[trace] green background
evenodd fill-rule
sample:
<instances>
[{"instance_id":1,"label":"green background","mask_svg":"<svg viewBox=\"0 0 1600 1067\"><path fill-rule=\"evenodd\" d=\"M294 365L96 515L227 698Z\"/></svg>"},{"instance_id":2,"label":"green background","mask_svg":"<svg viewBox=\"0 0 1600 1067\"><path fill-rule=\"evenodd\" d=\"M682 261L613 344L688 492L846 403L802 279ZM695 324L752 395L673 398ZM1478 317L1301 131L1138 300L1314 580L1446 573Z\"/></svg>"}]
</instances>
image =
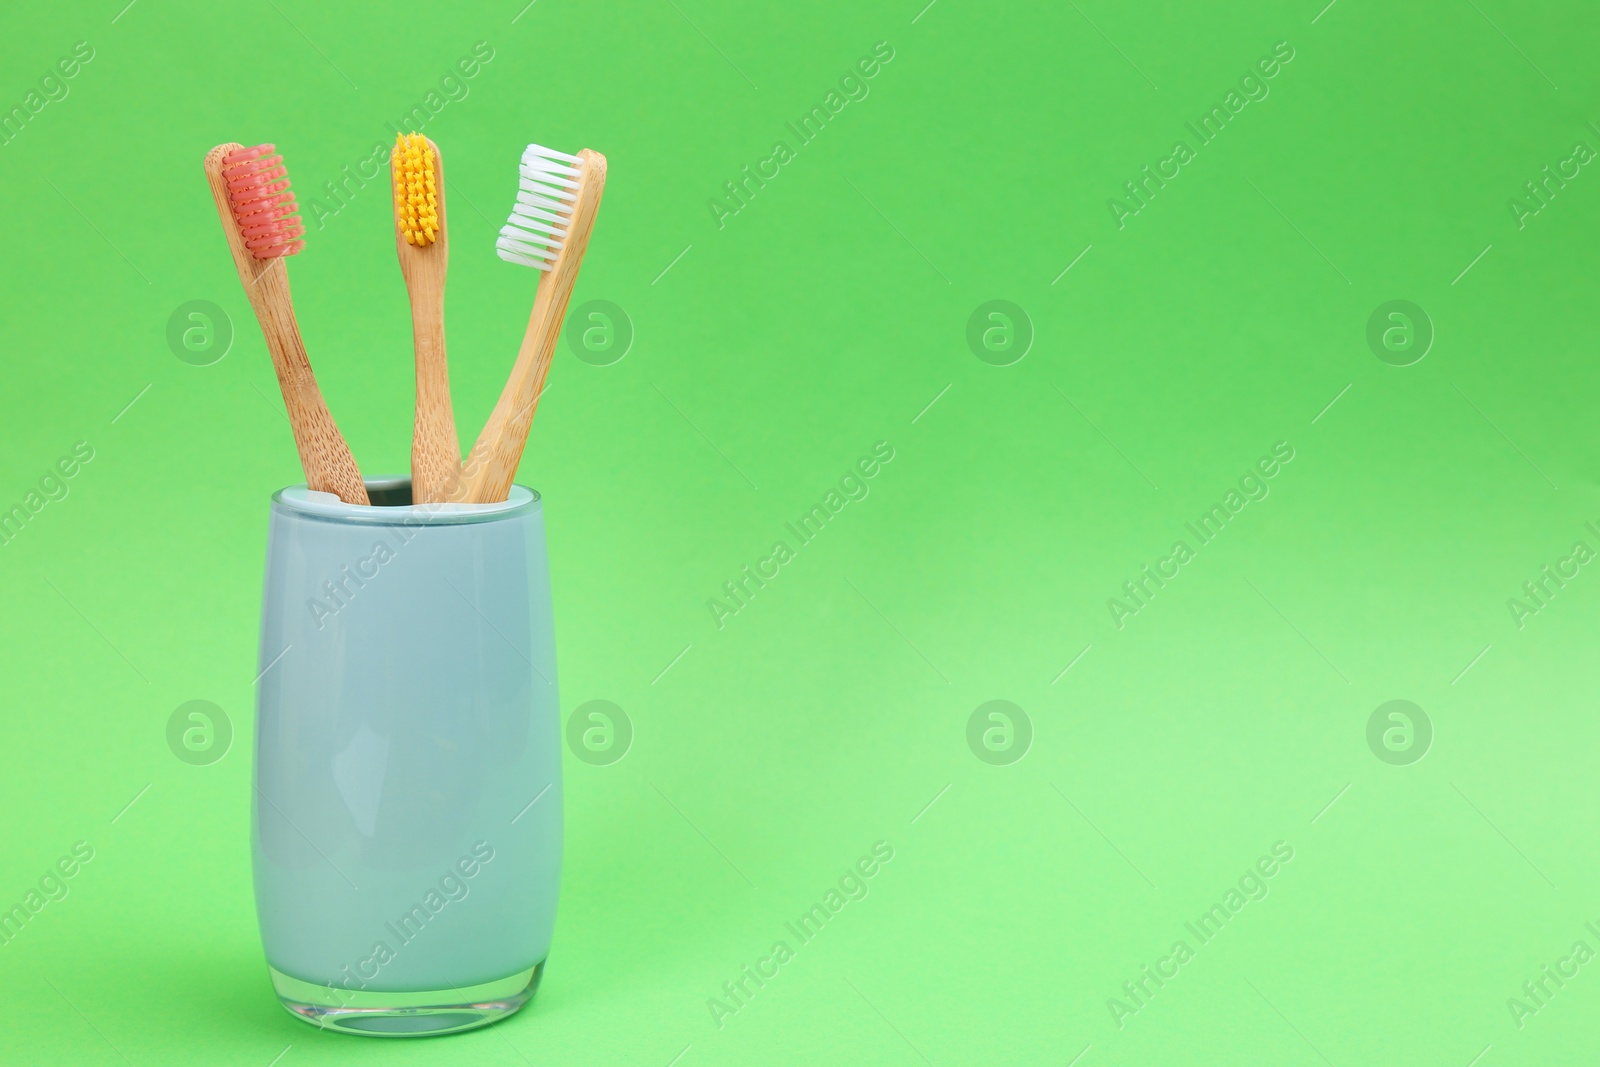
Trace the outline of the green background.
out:
<instances>
[{"instance_id":1,"label":"green background","mask_svg":"<svg viewBox=\"0 0 1600 1067\"><path fill-rule=\"evenodd\" d=\"M413 5L114 1L9 7L0 18L0 109L12 108L82 39L95 56L1 151L7 372L0 398L0 508L11 508L80 440L95 457L0 553L0 905L10 907L78 840L96 855L0 954L4 1063L565 1063L1542 1064L1579 1061L1600 1039L1600 965L1589 963L1519 1025L1507 1003L1599 921L1594 642L1600 580L1585 567L1520 628L1507 601L1600 524L1593 313L1600 178L1588 164L1521 226L1510 202L1581 143L1600 148L1599 12L1587 4L1458 3L978 4L960 0L753 6L714 0ZM555 948L539 997L513 1021L478 1033L406 1043L316 1033L275 1005L254 925L248 846L253 677L268 495L301 478L267 355L227 255L199 164L213 143L276 141L306 206L482 40L494 56L425 127L446 157L453 260L448 312L457 421L469 440L490 410L518 345L536 279L492 254L524 143L606 152L610 183L575 298L622 307L636 336L624 359L600 368L561 348L519 477L547 500L564 715L595 698L621 705L636 734L624 759L597 767L566 753L567 850ZM407 469L411 418L410 330L382 177L312 233L290 269L306 341L332 410L367 474ZM706 1005L879 840L896 850L870 887L720 1029ZM881 440L896 458L720 630L706 603ZM1118 628L1106 603L1282 440L1295 458L1135 616ZM1295 857L1137 1013L1117 1021L1108 1004L1280 840ZM708 204L881 42L895 58L721 229ZM191 767L168 750L167 718L195 698L224 708L236 737L219 762ZM236 337L220 362L194 367L167 345L168 317L192 299L224 308ZM1365 339L1373 310L1395 298L1421 306L1436 336L1421 362L1392 366ZM1023 308L1034 339L1021 361L995 367L968 347L968 318L995 298ZM1021 759L991 766L967 746L968 717L995 698L1023 708L1034 735ZM1434 735L1423 759L1394 766L1367 745L1368 717L1396 698L1422 707ZM1204 148L1187 129L1283 40L1295 58ZM1183 138L1198 155L1121 228L1107 202Z\"/></svg>"}]
</instances>

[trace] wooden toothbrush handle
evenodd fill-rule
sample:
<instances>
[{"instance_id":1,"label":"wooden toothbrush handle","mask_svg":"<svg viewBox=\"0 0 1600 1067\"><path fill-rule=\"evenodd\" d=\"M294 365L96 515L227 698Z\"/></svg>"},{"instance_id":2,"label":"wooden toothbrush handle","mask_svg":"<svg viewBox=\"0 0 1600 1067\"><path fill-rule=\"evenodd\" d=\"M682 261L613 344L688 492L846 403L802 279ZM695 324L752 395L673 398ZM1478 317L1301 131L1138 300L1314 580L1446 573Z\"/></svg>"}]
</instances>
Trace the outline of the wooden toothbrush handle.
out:
<instances>
[{"instance_id":1,"label":"wooden toothbrush handle","mask_svg":"<svg viewBox=\"0 0 1600 1067\"><path fill-rule=\"evenodd\" d=\"M575 271L562 275L552 273L542 277L518 357L500 397L464 464L462 501L470 503L502 502L508 497L552 359L576 277Z\"/></svg>"},{"instance_id":2,"label":"wooden toothbrush handle","mask_svg":"<svg viewBox=\"0 0 1600 1067\"><path fill-rule=\"evenodd\" d=\"M280 258L267 261L252 261L261 265L252 278L243 278L246 291L259 322L274 365L309 489L333 493L349 504L370 504L359 469L325 402L316 381L294 316L285 262Z\"/></svg>"},{"instance_id":3,"label":"wooden toothbrush handle","mask_svg":"<svg viewBox=\"0 0 1600 1067\"><path fill-rule=\"evenodd\" d=\"M460 446L452 410L443 319L443 292L413 293L412 310L416 370L416 399L412 451L413 503L431 503L449 500L457 493L461 482Z\"/></svg>"}]
</instances>

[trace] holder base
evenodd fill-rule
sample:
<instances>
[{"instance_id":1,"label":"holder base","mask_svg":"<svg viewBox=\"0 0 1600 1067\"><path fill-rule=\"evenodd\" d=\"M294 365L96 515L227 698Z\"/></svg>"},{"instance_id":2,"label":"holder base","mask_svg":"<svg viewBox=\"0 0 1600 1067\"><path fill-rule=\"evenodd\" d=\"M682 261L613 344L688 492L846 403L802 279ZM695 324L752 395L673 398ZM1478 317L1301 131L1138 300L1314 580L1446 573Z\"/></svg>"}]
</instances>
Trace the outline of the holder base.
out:
<instances>
[{"instance_id":1,"label":"holder base","mask_svg":"<svg viewBox=\"0 0 1600 1067\"><path fill-rule=\"evenodd\" d=\"M364 990L356 991L305 982L268 966L281 1005L297 1018L321 1029L374 1037L410 1037L442 1035L486 1026L516 1013L535 994L544 966L544 962L502 979L465 987L451 987L444 990L392 992Z\"/></svg>"}]
</instances>

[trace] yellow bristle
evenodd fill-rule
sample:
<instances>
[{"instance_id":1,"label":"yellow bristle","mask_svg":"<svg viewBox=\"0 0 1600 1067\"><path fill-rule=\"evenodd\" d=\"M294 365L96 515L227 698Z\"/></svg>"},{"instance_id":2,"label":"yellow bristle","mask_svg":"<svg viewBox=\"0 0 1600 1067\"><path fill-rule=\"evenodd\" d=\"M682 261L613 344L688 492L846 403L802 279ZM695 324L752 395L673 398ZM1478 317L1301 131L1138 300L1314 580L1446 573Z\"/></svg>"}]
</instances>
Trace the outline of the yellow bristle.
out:
<instances>
[{"instance_id":1,"label":"yellow bristle","mask_svg":"<svg viewBox=\"0 0 1600 1067\"><path fill-rule=\"evenodd\" d=\"M409 244L423 246L433 243L440 232L434 171L434 154L431 144L419 133L398 134L395 149L394 185L393 189L396 219L402 233Z\"/></svg>"}]
</instances>

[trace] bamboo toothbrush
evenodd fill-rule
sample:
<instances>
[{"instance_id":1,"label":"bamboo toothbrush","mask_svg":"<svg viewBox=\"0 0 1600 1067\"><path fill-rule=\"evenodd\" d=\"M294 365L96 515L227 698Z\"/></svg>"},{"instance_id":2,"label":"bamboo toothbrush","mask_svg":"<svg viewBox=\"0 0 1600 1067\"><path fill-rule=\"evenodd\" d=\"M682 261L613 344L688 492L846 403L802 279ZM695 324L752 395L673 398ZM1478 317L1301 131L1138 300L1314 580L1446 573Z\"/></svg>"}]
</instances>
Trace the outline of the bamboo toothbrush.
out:
<instances>
[{"instance_id":1,"label":"bamboo toothbrush","mask_svg":"<svg viewBox=\"0 0 1600 1067\"><path fill-rule=\"evenodd\" d=\"M436 144L418 133L398 135L391 161L397 253L410 298L413 326L416 372L416 398L412 455L412 491L414 503L444 502L458 492L461 475L460 450L451 404L444 327L444 295L448 258L442 157Z\"/></svg>"},{"instance_id":2,"label":"bamboo toothbrush","mask_svg":"<svg viewBox=\"0 0 1600 1067\"><path fill-rule=\"evenodd\" d=\"M499 400L469 455L460 500L476 503L498 502L507 499L545 380L601 198L606 175L606 157L587 148L572 156L537 145L529 145L521 158L518 200L496 244L501 259L534 268L542 273L525 335L515 364Z\"/></svg>"},{"instance_id":3,"label":"bamboo toothbrush","mask_svg":"<svg viewBox=\"0 0 1600 1067\"><path fill-rule=\"evenodd\" d=\"M213 148L204 159L205 170L243 288L259 322L274 364L309 489L337 494L344 502L364 505L370 503L360 472L326 405L315 380L295 318L284 258L303 249L302 228L283 162L270 143L248 148L229 142Z\"/></svg>"}]
</instances>

